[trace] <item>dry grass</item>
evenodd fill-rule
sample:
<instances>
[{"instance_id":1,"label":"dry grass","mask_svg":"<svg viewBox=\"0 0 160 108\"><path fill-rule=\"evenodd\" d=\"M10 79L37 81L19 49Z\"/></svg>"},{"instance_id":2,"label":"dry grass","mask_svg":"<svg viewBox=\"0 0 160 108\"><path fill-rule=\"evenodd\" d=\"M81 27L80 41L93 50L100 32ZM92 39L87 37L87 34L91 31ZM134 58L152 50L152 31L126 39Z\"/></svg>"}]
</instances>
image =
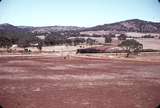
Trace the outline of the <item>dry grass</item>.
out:
<instances>
[{"instance_id":1,"label":"dry grass","mask_svg":"<svg viewBox=\"0 0 160 108\"><path fill-rule=\"evenodd\" d=\"M160 66L160 62L150 61L145 61L116 59L102 58L96 57L94 58L85 56L83 57L78 56L76 57L72 57L69 59L65 59L62 57L51 56L45 55L40 55L38 56L10 56L0 57L0 104L6 108L47 108L45 107L54 108L106 108L114 108L118 107L125 108L153 108L159 104L160 97L159 93L160 89L160 72L159 74Z\"/></svg>"}]
</instances>

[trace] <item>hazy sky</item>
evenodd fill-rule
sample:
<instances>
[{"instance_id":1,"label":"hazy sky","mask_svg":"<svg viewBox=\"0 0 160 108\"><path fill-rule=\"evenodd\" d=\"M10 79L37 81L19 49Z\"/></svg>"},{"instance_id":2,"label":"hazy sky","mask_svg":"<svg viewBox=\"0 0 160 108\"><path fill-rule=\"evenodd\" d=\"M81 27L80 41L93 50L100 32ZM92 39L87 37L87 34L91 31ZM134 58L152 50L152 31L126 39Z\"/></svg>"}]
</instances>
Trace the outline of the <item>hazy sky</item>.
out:
<instances>
[{"instance_id":1,"label":"hazy sky","mask_svg":"<svg viewBox=\"0 0 160 108\"><path fill-rule=\"evenodd\" d=\"M94 26L96 25L110 23L123 20L132 19L141 19L151 21L160 22L160 3L156 0L2 0L0 3L0 23L8 23L16 25L38 26L62 25L69 26L67 25L80 26Z\"/></svg>"}]
</instances>

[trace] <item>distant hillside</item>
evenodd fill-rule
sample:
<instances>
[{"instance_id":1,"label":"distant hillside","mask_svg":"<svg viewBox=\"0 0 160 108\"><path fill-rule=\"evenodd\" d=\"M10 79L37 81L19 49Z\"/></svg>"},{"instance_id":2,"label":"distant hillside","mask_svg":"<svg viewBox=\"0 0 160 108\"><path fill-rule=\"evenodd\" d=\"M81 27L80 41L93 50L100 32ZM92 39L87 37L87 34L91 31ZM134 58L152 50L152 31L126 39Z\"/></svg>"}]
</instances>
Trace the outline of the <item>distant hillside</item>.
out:
<instances>
[{"instance_id":1,"label":"distant hillside","mask_svg":"<svg viewBox=\"0 0 160 108\"><path fill-rule=\"evenodd\" d=\"M137 19L133 19L131 20L123 21L115 23L109 24L100 25L93 27L87 28L71 26L47 26L41 27L23 26L16 26L9 24L0 24L0 33L5 32L9 34L14 33L23 33L21 34L28 33L32 33L41 34L45 33L49 34L53 32L70 31L77 31L75 32L84 31L100 31L102 30L111 32L115 31L114 32L118 31L119 32L123 31L124 32L133 32L150 33L160 33L160 23L158 23L146 21L141 20Z\"/></svg>"},{"instance_id":2,"label":"distant hillside","mask_svg":"<svg viewBox=\"0 0 160 108\"><path fill-rule=\"evenodd\" d=\"M51 26L37 27L23 26L19 26L17 27L25 30L28 30L33 33L49 33L53 32L66 31L71 31L84 30L85 28L78 27L74 26Z\"/></svg>"},{"instance_id":3,"label":"distant hillside","mask_svg":"<svg viewBox=\"0 0 160 108\"><path fill-rule=\"evenodd\" d=\"M24 40L25 40L29 39L27 40L31 39L30 40L34 38L34 37L29 31L29 30L19 28L19 27L14 26L10 24L4 23L6 24L0 24L0 37L5 37L9 38L12 42L13 44L24 43L23 39Z\"/></svg>"},{"instance_id":4,"label":"distant hillside","mask_svg":"<svg viewBox=\"0 0 160 108\"><path fill-rule=\"evenodd\" d=\"M0 32L22 32L27 31L22 29L21 29L17 27L7 23L3 23L5 24L0 24Z\"/></svg>"},{"instance_id":5,"label":"distant hillside","mask_svg":"<svg viewBox=\"0 0 160 108\"><path fill-rule=\"evenodd\" d=\"M145 21L137 19L131 19L133 20L128 20L115 23L109 24L100 25L86 29L86 31L98 31L102 30L107 31L120 31L131 32L135 32L150 33L160 33L160 23L151 22L149 21Z\"/></svg>"},{"instance_id":6,"label":"distant hillside","mask_svg":"<svg viewBox=\"0 0 160 108\"><path fill-rule=\"evenodd\" d=\"M0 24L0 36L3 37L7 37L10 41L11 39L12 44L17 44L21 46L25 46L29 44L29 42L33 42L42 41L38 39L40 36L45 38L45 41L47 45L53 45L53 43L58 43L62 42L57 40L63 40L63 41L69 37L83 36L96 34L99 36L101 36L105 34L113 33L114 34L119 33L123 33L130 35L128 36L136 37L140 37L144 36L142 34L150 33L154 33L155 36L159 36L160 32L160 23L145 21L137 19L134 19L132 20L123 21L119 22L110 24L106 24L88 28L84 28L72 26L47 26L41 27L23 26L15 26L10 24L4 23L6 24ZM137 34L135 33L138 32ZM127 33L132 33L130 34Z\"/></svg>"},{"instance_id":7,"label":"distant hillside","mask_svg":"<svg viewBox=\"0 0 160 108\"><path fill-rule=\"evenodd\" d=\"M31 32L30 34L29 30L19 28L19 27L6 23L4 24L0 24L0 36L3 36L11 38L19 38L30 35L31 37Z\"/></svg>"}]
</instances>

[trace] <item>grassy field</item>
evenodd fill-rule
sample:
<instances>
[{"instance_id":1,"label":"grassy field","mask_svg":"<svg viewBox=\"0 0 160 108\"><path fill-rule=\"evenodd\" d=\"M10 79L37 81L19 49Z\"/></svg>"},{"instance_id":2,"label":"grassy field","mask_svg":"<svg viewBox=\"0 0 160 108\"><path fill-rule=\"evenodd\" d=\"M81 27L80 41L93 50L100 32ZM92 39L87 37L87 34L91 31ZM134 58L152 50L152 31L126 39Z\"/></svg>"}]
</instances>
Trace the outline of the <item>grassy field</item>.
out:
<instances>
[{"instance_id":1,"label":"grassy field","mask_svg":"<svg viewBox=\"0 0 160 108\"><path fill-rule=\"evenodd\" d=\"M160 39L153 38L149 39L145 38L143 39L139 38L141 39L135 39L138 41L143 44L144 49L151 49L160 50Z\"/></svg>"}]
</instances>

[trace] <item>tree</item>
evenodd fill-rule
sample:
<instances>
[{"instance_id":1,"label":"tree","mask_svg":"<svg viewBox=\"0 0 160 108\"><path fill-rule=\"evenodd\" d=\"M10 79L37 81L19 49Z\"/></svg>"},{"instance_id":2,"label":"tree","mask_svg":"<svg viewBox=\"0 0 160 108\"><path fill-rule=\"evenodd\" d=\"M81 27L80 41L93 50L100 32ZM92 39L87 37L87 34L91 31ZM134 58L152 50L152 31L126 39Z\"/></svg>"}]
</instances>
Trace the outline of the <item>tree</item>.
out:
<instances>
[{"instance_id":1,"label":"tree","mask_svg":"<svg viewBox=\"0 0 160 108\"><path fill-rule=\"evenodd\" d=\"M105 36L105 43L111 43L112 41L112 40L111 36L107 36L106 38Z\"/></svg>"},{"instance_id":2,"label":"tree","mask_svg":"<svg viewBox=\"0 0 160 108\"><path fill-rule=\"evenodd\" d=\"M7 48L7 51L12 45L12 44L11 40L6 37L0 37L0 47L3 48Z\"/></svg>"},{"instance_id":3,"label":"tree","mask_svg":"<svg viewBox=\"0 0 160 108\"><path fill-rule=\"evenodd\" d=\"M87 44L91 45L95 44L96 40L92 39L93 38L88 38L86 41Z\"/></svg>"},{"instance_id":4,"label":"tree","mask_svg":"<svg viewBox=\"0 0 160 108\"><path fill-rule=\"evenodd\" d=\"M39 41L37 47L40 52L42 51L43 42L41 41Z\"/></svg>"},{"instance_id":5,"label":"tree","mask_svg":"<svg viewBox=\"0 0 160 108\"><path fill-rule=\"evenodd\" d=\"M18 46L25 49L26 48L30 46L29 43L30 42L26 39L20 39L18 42Z\"/></svg>"},{"instance_id":6,"label":"tree","mask_svg":"<svg viewBox=\"0 0 160 108\"><path fill-rule=\"evenodd\" d=\"M43 40L42 40L37 37L35 37L30 40L29 41L29 46L33 47L37 47L37 48L41 53L43 45Z\"/></svg>"},{"instance_id":7,"label":"tree","mask_svg":"<svg viewBox=\"0 0 160 108\"><path fill-rule=\"evenodd\" d=\"M75 46L81 43L84 43L85 41L85 39L83 38L75 38L74 37L73 42Z\"/></svg>"},{"instance_id":8,"label":"tree","mask_svg":"<svg viewBox=\"0 0 160 108\"><path fill-rule=\"evenodd\" d=\"M118 36L118 40L126 40L127 36L124 34L120 34L122 35Z\"/></svg>"},{"instance_id":9,"label":"tree","mask_svg":"<svg viewBox=\"0 0 160 108\"><path fill-rule=\"evenodd\" d=\"M123 48L127 53L126 57L130 57L128 56L132 53L137 54L143 49L143 45L137 41L133 39L129 40L122 41L122 43L118 45Z\"/></svg>"},{"instance_id":10,"label":"tree","mask_svg":"<svg viewBox=\"0 0 160 108\"><path fill-rule=\"evenodd\" d=\"M61 34L62 33L56 32L54 32L52 33L47 36L46 36L44 41L45 45L48 45L46 46L51 45L58 45L65 44L67 39L67 37L66 36Z\"/></svg>"},{"instance_id":11,"label":"tree","mask_svg":"<svg viewBox=\"0 0 160 108\"><path fill-rule=\"evenodd\" d=\"M68 45L72 45L73 41L72 43L72 39L66 39L66 44Z\"/></svg>"}]
</instances>

